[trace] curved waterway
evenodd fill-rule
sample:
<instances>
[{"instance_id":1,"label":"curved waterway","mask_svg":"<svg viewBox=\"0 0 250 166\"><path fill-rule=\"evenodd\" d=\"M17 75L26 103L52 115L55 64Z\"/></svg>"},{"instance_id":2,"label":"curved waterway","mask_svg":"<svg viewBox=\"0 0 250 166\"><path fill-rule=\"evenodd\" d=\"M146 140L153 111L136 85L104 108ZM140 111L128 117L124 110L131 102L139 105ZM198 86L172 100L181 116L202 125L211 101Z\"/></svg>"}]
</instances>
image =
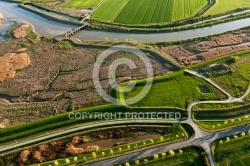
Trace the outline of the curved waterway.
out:
<instances>
[{"instance_id":1,"label":"curved waterway","mask_svg":"<svg viewBox=\"0 0 250 166\"><path fill-rule=\"evenodd\" d=\"M130 33L108 32L92 30L84 30L77 34L71 38L77 38L81 40L103 40L105 36L111 40L115 38L123 42L126 39L132 39L145 42L155 42L170 41L183 40L217 34L250 26L250 18L246 18L244 19L238 20L216 25L209 27L201 28L193 30L189 30L177 32L165 33L158 33L140 34ZM0 40L3 40L5 32L8 28L16 22L27 22L34 25L37 32L42 36L58 36L62 35L78 26L56 22L58 21L49 20L43 17L31 12L24 9L18 7L17 3L9 3L0 1L0 11L4 16L5 21L0 24Z\"/></svg>"},{"instance_id":2,"label":"curved waterway","mask_svg":"<svg viewBox=\"0 0 250 166\"><path fill-rule=\"evenodd\" d=\"M72 30L72 29L77 27L76 25L72 25L58 22L57 21L49 20L48 19L34 13L21 8L15 3L11 3L0 1L0 13L2 13L4 17L4 21L0 24L0 40L2 40L6 38L5 33L6 35L6 30L16 22L21 23L19 22L29 23L33 25L34 25L36 32L42 36L57 36L65 34L68 31Z\"/></svg>"}]
</instances>

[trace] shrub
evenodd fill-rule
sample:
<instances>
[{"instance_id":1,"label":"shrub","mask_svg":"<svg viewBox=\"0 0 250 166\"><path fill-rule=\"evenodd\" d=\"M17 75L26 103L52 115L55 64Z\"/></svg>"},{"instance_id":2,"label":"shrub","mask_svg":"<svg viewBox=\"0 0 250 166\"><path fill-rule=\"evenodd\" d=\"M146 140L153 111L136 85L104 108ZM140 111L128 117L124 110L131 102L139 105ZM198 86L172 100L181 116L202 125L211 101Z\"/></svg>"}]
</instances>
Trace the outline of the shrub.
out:
<instances>
[{"instance_id":1,"label":"shrub","mask_svg":"<svg viewBox=\"0 0 250 166\"><path fill-rule=\"evenodd\" d=\"M166 153L161 153L161 157L164 158L166 157Z\"/></svg>"},{"instance_id":2,"label":"shrub","mask_svg":"<svg viewBox=\"0 0 250 166\"><path fill-rule=\"evenodd\" d=\"M171 156L175 155L175 152L172 150L170 150L169 153Z\"/></svg>"},{"instance_id":3,"label":"shrub","mask_svg":"<svg viewBox=\"0 0 250 166\"><path fill-rule=\"evenodd\" d=\"M97 156L95 152L92 152L92 157L94 158L98 157Z\"/></svg>"},{"instance_id":4,"label":"shrub","mask_svg":"<svg viewBox=\"0 0 250 166\"><path fill-rule=\"evenodd\" d=\"M154 160L158 160L159 159L159 155L157 154L156 154L153 156Z\"/></svg>"},{"instance_id":5,"label":"shrub","mask_svg":"<svg viewBox=\"0 0 250 166\"><path fill-rule=\"evenodd\" d=\"M54 165L56 166L60 165L59 164L57 160L54 162Z\"/></svg>"},{"instance_id":6,"label":"shrub","mask_svg":"<svg viewBox=\"0 0 250 166\"><path fill-rule=\"evenodd\" d=\"M70 164L70 160L67 158L66 160L65 158L65 163L68 164Z\"/></svg>"},{"instance_id":7,"label":"shrub","mask_svg":"<svg viewBox=\"0 0 250 166\"><path fill-rule=\"evenodd\" d=\"M62 41L62 42L58 44L58 48L61 49L65 50L66 49L71 49L73 47L70 42L66 41Z\"/></svg>"},{"instance_id":8,"label":"shrub","mask_svg":"<svg viewBox=\"0 0 250 166\"><path fill-rule=\"evenodd\" d=\"M114 152L113 153L113 149L112 150L111 148L109 152L112 156Z\"/></svg>"},{"instance_id":9,"label":"shrub","mask_svg":"<svg viewBox=\"0 0 250 166\"><path fill-rule=\"evenodd\" d=\"M125 166L130 166L129 162L127 162L126 161Z\"/></svg>"},{"instance_id":10,"label":"shrub","mask_svg":"<svg viewBox=\"0 0 250 166\"><path fill-rule=\"evenodd\" d=\"M135 160L135 164L138 165L140 164L140 162L137 158L137 160Z\"/></svg>"}]
</instances>

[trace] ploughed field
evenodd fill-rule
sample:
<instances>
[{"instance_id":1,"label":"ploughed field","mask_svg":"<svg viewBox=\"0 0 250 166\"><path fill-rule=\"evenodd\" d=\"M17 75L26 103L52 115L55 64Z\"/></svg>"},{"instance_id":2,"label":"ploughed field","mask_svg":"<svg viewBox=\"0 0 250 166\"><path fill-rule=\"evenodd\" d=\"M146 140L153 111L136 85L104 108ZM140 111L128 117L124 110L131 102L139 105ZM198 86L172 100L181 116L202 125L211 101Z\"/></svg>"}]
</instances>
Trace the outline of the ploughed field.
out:
<instances>
[{"instance_id":1,"label":"ploughed field","mask_svg":"<svg viewBox=\"0 0 250 166\"><path fill-rule=\"evenodd\" d=\"M106 22L110 22L135 25L138 24L151 24L171 22L184 19L189 18L194 16L205 7L209 3L208 0L106 0L92 15L91 19L94 20Z\"/></svg>"}]
</instances>

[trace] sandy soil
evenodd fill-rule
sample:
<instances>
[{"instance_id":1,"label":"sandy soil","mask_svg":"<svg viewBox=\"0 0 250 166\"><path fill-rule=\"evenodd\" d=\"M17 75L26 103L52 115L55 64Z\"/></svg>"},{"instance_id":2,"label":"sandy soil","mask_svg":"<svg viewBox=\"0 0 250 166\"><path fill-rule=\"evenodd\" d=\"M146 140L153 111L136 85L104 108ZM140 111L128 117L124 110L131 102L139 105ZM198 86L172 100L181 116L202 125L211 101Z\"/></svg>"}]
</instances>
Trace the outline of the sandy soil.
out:
<instances>
[{"instance_id":1,"label":"sandy soil","mask_svg":"<svg viewBox=\"0 0 250 166\"><path fill-rule=\"evenodd\" d=\"M2 56L0 56L0 82L2 82L15 77L16 71L24 68L30 64L30 58L28 54L26 53L9 53Z\"/></svg>"},{"instance_id":2,"label":"sandy soil","mask_svg":"<svg viewBox=\"0 0 250 166\"><path fill-rule=\"evenodd\" d=\"M31 27L31 26L27 24L23 24L19 26L19 27L12 31L12 33L13 37L17 39L24 38L27 36L26 31L30 29Z\"/></svg>"},{"instance_id":3,"label":"sandy soil","mask_svg":"<svg viewBox=\"0 0 250 166\"><path fill-rule=\"evenodd\" d=\"M85 148L92 145L96 145L100 147L100 150L107 149L113 147L115 144L120 143L129 143L141 141L156 138L161 136L161 134L159 133L149 132L147 133L143 133L140 135L138 135L137 136L135 132L134 135L130 137L115 139L114 138L106 139L95 141L84 143L82 143L76 146L78 148Z\"/></svg>"}]
</instances>

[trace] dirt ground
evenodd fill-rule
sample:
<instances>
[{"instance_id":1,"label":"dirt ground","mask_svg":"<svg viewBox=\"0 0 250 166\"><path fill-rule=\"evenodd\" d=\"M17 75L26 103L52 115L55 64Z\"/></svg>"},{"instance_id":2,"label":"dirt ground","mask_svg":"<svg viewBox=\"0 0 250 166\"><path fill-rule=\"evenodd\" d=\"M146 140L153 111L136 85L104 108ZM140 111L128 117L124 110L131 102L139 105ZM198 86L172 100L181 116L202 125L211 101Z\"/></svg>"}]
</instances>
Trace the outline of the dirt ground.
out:
<instances>
[{"instance_id":1,"label":"dirt ground","mask_svg":"<svg viewBox=\"0 0 250 166\"><path fill-rule=\"evenodd\" d=\"M12 57L20 54L21 61L19 57L18 63L22 63L22 66L11 68L13 71L18 69L18 71L15 75L15 77L0 83L0 103L2 103L0 107L0 123L4 126L14 125L50 116L70 110L103 104L107 103L100 96L95 89L92 79L92 73L96 58L104 51L104 49L92 48L73 47L72 49L62 50L58 48L58 43L41 40L39 44L34 44L26 50L26 54L18 53L13 54L11 53L21 49L21 45L26 39L14 39L0 44L0 55L5 55L0 57L6 59L13 59L10 63L16 59ZM117 68L116 77L118 82L130 79L141 79L146 77L146 68L143 62L133 54L128 52L117 52L108 57L102 65L100 72L100 77L101 83L106 92L110 92L111 88L108 82L108 72L110 64L114 61L120 58L128 58L135 62L137 68L131 70L127 65L121 65ZM154 70L154 75L162 75L174 70L176 70L176 68L168 63L154 56L149 56ZM0 73L6 70L2 65ZM0 63L6 64L4 61L0 60ZM10 48L8 49L1 49L3 48Z\"/></svg>"},{"instance_id":2,"label":"dirt ground","mask_svg":"<svg viewBox=\"0 0 250 166\"><path fill-rule=\"evenodd\" d=\"M197 41L189 43L176 46L158 47L170 55L178 61L181 65L188 66L217 57L236 52L250 49L250 30L241 30L231 34L224 34L219 36L206 38L208 39L204 41Z\"/></svg>"}]
</instances>

